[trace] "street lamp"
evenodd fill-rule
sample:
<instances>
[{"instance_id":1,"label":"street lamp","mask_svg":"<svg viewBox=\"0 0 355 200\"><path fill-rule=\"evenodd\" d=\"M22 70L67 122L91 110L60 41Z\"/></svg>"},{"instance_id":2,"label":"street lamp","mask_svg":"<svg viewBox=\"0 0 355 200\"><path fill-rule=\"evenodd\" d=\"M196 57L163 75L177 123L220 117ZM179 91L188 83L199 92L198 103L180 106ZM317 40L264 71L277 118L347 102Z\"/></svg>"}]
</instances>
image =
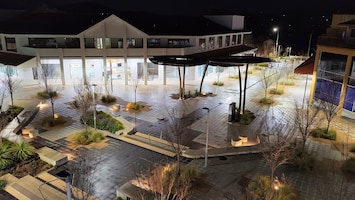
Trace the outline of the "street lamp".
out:
<instances>
[{"instance_id":1,"label":"street lamp","mask_svg":"<svg viewBox=\"0 0 355 200\"><path fill-rule=\"evenodd\" d=\"M277 33L276 42L276 56L278 56L279 52L278 48L279 46L279 29L280 28L276 27L274 29L273 27L273 32L276 32Z\"/></svg>"},{"instance_id":2,"label":"street lamp","mask_svg":"<svg viewBox=\"0 0 355 200\"><path fill-rule=\"evenodd\" d=\"M94 116L94 128L96 131L96 109L95 94L95 87L98 85L96 84L92 84L93 98L93 106L94 110L93 108Z\"/></svg>"},{"instance_id":3,"label":"street lamp","mask_svg":"<svg viewBox=\"0 0 355 200\"><path fill-rule=\"evenodd\" d=\"M205 154L205 163L204 167L207 167L208 153L208 144L209 128L209 115L210 109L206 107L203 107L203 109L207 110L207 126L206 135L206 139Z\"/></svg>"}]
</instances>

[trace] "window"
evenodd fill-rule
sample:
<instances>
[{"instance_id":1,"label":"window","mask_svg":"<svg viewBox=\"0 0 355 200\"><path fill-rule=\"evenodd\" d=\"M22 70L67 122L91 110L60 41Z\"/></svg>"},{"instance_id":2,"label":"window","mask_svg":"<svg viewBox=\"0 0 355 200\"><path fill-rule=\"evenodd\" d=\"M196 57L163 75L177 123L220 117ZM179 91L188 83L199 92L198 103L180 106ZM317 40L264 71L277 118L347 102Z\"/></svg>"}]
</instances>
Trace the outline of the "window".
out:
<instances>
[{"instance_id":1,"label":"window","mask_svg":"<svg viewBox=\"0 0 355 200\"><path fill-rule=\"evenodd\" d=\"M160 47L160 39L153 38L149 38L147 41L147 46L148 48L155 47Z\"/></svg>"},{"instance_id":2,"label":"window","mask_svg":"<svg viewBox=\"0 0 355 200\"><path fill-rule=\"evenodd\" d=\"M17 52L16 43L15 38L5 38L6 45L7 51L10 51Z\"/></svg>"},{"instance_id":3,"label":"window","mask_svg":"<svg viewBox=\"0 0 355 200\"><path fill-rule=\"evenodd\" d=\"M106 48L123 48L123 38L106 38ZM109 42L110 44L107 43Z\"/></svg>"},{"instance_id":4,"label":"window","mask_svg":"<svg viewBox=\"0 0 355 200\"><path fill-rule=\"evenodd\" d=\"M57 46L56 39L54 38L29 38L28 41L29 41L29 45L30 47L39 48L56 48Z\"/></svg>"},{"instance_id":5,"label":"window","mask_svg":"<svg viewBox=\"0 0 355 200\"><path fill-rule=\"evenodd\" d=\"M101 38L94 38L94 42L95 48L99 49L103 49L103 39Z\"/></svg>"},{"instance_id":6,"label":"window","mask_svg":"<svg viewBox=\"0 0 355 200\"><path fill-rule=\"evenodd\" d=\"M143 48L143 39L141 38L127 38L127 48Z\"/></svg>"},{"instance_id":7,"label":"window","mask_svg":"<svg viewBox=\"0 0 355 200\"><path fill-rule=\"evenodd\" d=\"M68 48L80 48L80 42L79 38L64 38L65 43L65 47Z\"/></svg>"},{"instance_id":8,"label":"window","mask_svg":"<svg viewBox=\"0 0 355 200\"><path fill-rule=\"evenodd\" d=\"M170 47L179 48L184 47L188 47L190 46L189 41L188 39L168 39L168 46Z\"/></svg>"},{"instance_id":9,"label":"window","mask_svg":"<svg viewBox=\"0 0 355 200\"><path fill-rule=\"evenodd\" d=\"M230 36L228 36L230 35L226 36L225 42L225 46L229 46L230 44Z\"/></svg>"},{"instance_id":10,"label":"window","mask_svg":"<svg viewBox=\"0 0 355 200\"><path fill-rule=\"evenodd\" d=\"M355 39L355 29L353 28L352 30L351 28L350 37Z\"/></svg>"},{"instance_id":11,"label":"window","mask_svg":"<svg viewBox=\"0 0 355 200\"><path fill-rule=\"evenodd\" d=\"M199 44L200 48L204 50L205 48L206 50L206 39L199 39Z\"/></svg>"}]
</instances>

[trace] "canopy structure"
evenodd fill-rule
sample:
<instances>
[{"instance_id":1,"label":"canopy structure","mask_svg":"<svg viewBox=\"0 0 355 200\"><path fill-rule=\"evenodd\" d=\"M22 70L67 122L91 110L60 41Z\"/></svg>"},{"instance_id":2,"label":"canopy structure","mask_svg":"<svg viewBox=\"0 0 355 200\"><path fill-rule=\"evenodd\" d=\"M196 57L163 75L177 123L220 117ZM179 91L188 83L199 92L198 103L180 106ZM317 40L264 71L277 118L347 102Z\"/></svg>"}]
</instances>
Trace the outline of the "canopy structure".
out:
<instances>
[{"instance_id":1,"label":"canopy structure","mask_svg":"<svg viewBox=\"0 0 355 200\"><path fill-rule=\"evenodd\" d=\"M238 66L239 76L241 75L239 66L246 65L245 78L243 94L244 94L243 103L243 108L241 108L242 96L242 92L240 92L239 105L239 110L244 113L245 109L246 87L248 71L249 64L253 63L274 62L271 59L262 57L248 56L234 56L212 57L210 58L190 55L188 56L155 56L149 60L155 64L176 66L178 67L180 86L180 99L185 99L185 68L188 66L193 66L205 64L203 75L201 80L199 93L203 92L202 91L202 87L205 76L209 65L227 67L231 67ZM242 91L241 79L239 79L240 85L240 91ZM181 67L183 67L183 72L182 70L183 75L181 75Z\"/></svg>"},{"instance_id":2,"label":"canopy structure","mask_svg":"<svg viewBox=\"0 0 355 200\"><path fill-rule=\"evenodd\" d=\"M309 75L313 74L314 64L315 60L315 56L312 56L302 63L297 67L295 68L294 73L301 74L311 74Z\"/></svg>"},{"instance_id":3,"label":"canopy structure","mask_svg":"<svg viewBox=\"0 0 355 200\"><path fill-rule=\"evenodd\" d=\"M31 56L19 54L16 53L0 52L0 63L6 65L17 66L35 57L36 56Z\"/></svg>"}]
</instances>

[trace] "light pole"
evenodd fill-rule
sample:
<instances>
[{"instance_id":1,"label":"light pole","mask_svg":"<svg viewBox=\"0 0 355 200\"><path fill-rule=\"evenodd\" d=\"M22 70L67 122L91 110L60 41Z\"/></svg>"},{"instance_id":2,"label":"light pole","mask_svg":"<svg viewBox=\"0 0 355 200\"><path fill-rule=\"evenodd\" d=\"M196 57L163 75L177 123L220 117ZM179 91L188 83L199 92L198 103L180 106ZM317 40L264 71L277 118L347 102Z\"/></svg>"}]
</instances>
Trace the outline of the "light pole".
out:
<instances>
[{"instance_id":1,"label":"light pole","mask_svg":"<svg viewBox=\"0 0 355 200\"><path fill-rule=\"evenodd\" d=\"M93 98L93 105L94 119L94 128L96 132L96 109L95 94L95 86L96 88L97 84L92 84Z\"/></svg>"},{"instance_id":2,"label":"light pole","mask_svg":"<svg viewBox=\"0 0 355 200\"><path fill-rule=\"evenodd\" d=\"M273 27L273 32L276 32L277 33L276 42L276 56L278 56L279 52L278 47L279 49L279 29L280 28L276 27L274 29Z\"/></svg>"},{"instance_id":3,"label":"light pole","mask_svg":"<svg viewBox=\"0 0 355 200\"><path fill-rule=\"evenodd\" d=\"M203 109L207 110L207 122L206 135L206 139L205 154L205 163L204 167L207 167L208 153L208 144L209 136L208 138L209 134L209 115L210 109L206 107L203 107Z\"/></svg>"}]
</instances>

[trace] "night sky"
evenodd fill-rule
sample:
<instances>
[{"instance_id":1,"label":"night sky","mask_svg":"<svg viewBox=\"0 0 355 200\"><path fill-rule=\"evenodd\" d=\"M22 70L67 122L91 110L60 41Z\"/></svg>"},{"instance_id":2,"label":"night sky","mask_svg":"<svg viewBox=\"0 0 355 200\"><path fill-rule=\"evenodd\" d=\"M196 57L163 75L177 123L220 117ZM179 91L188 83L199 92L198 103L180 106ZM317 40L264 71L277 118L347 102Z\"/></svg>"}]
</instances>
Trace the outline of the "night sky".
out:
<instances>
[{"instance_id":1,"label":"night sky","mask_svg":"<svg viewBox=\"0 0 355 200\"><path fill-rule=\"evenodd\" d=\"M272 32L272 28L276 26L280 28L280 44L286 47L290 46L297 52L306 52L310 36L312 35L311 46L314 51L317 38L320 34L325 33L326 29L331 24L331 17L333 13L342 13L355 14L355 0L297 0L293 1L281 0L245 0L241 1L235 0L181 0L177 1L161 0L142 0L138 1L128 0L34 0L12 0L7 2L2 2L2 8L9 9L18 8L26 10L45 5L51 8L57 8L64 9L76 3L97 3L114 10L123 11L149 12L157 14L186 15L226 14L245 15L245 27L253 32L253 36L258 40L263 40L268 38L275 39L276 35Z\"/></svg>"}]
</instances>

